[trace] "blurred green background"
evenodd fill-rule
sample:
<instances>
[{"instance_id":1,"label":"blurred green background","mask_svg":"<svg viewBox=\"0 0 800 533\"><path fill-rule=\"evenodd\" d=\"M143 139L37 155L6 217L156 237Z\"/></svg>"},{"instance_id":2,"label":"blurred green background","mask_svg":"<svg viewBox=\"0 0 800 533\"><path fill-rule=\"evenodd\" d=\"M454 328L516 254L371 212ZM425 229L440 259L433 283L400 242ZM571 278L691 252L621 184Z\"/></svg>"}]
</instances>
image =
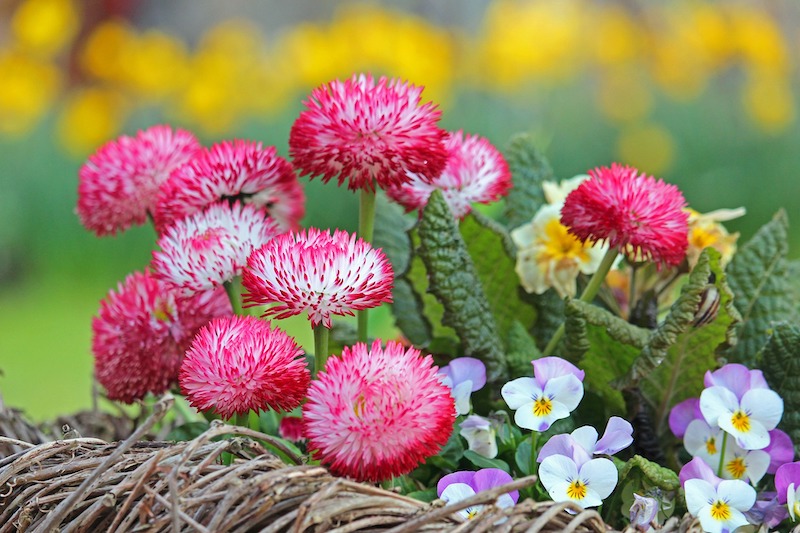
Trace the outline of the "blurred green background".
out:
<instances>
[{"instance_id":1,"label":"blurred green background","mask_svg":"<svg viewBox=\"0 0 800 533\"><path fill-rule=\"evenodd\" d=\"M227 138L249 138L273 145L286 156L289 129L310 89L322 83L363 71L399 77L426 87L424 96L440 104L443 128L481 134L502 148L514 132L531 132L563 179L618 160L679 185L692 207L699 211L746 206L748 215L725 225L746 239L781 206L793 217L800 209L796 172L800 167L800 129L796 120L800 31L800 4L793 0L753 1L520 0L364 2L173 0L169 2L121 0L4 0L0 2L0 372L0 390L8 404L20 406L39 419L87 406L90 401L90 321L104 295L130 272L146 266L155 237L151 228L135 228L115 238L98 239L81 228L74 213L78 169L88 155L107 140L161 122L192 129L206 144ZM356 200L348 192L306 180L308 225L355 229ZM800 231L792 231L792 257L800 256ZM302 321L289 326L310 342Z\"/></svg>"}]
</instances>

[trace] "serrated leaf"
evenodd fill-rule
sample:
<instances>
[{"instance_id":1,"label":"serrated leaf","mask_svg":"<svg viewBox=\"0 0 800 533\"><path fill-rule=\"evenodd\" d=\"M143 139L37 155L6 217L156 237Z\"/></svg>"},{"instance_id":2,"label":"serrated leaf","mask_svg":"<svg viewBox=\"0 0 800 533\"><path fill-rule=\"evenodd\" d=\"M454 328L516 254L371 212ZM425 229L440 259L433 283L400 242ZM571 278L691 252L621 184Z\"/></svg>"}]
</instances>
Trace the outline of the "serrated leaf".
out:
<instances>
[{"instance_id":1,"label":"serrated leaf","mask_svg":"<svg viewBox=\"0 0 800 533\"><path fill-rule=\"evenodd\" d=\"M430 284L429 289L444 306L442 323L453 328L456 332L466 355L482 360L487 368L487 381L498 388L507 378L507 366L498 334L496 324L473 263L453 217L440 191L433 191L424 210L418 228L420 243L419 254L425 264Z\"/></svg>"},{"instance_id":2,"label":"serrated leaf","mask_svg":"<svg viewBox=\"0 0 800 533\"><path fill-rule=\"evenodd\" d=\"M763 351L760 356L760 367L770 387L781 396L784 402L784 413L779 427L788 433L795 445L796 453L800 453L800 328L795 324L782 322L776 324Z\"/></svg>"},{"instance_id":3,"label":"serrated leaf","mask_svg":"<svg viewBox=\"0 0 800 533\"><path fill-rule=\"evenodd\" d=\"M461 234L474 265L497 326L497 331L501 339L505 339L514 322L520 322L527 327L533 326L536 316L536 311L531 305L520 298L519 283L514 260L515 249L513 243L503 227L494 221L477 212L473 212L462 220L459 226Z\"/></svg>"},{"instance_id":4,"label":"serrated leaf","mask_svg":"<svg viewBox=\"0 0 800 533\"><path fill-rule=\"evenodd\" d=\"M511 139L505 153L505 157L511 171L513 186L505 200L505 214L509 228L514 228L531 220L536 212L545 202L543 190L541 185L543 181L550 181L554 180L552 169L546 159L536 148L530 134L518 134Z\"/></svg>"},{"instance_id":5,"label":"serrated leaf","mask_svg":"<svg viewBox=\"0 0 800 533\"><path fill-rule=\"evenodd\" d=\"M788 267L786 256L788 249L788 221L784 211L780 210L773 219L756 232L754 236L738 250L727 269L730 287L735 295L734 304L740 313L742 320L737 329L738 344L726 353L729 362L737 362L753 367L757 353L763 348L769 338L771 326L774 322L797 319L797 311L788 277Z\"/></svg>"},{"instance_id":6,"label":"serrated leaf","mask_svg":"<svg viewBox=\"0 0 800 533\"><path fill-rule=\"evenodd\" d=\"M497 468L509 473L511 472L508 463L500 459L495 458L493 459L487 458L471 450L466 450L464 453L464 458L468 460L470 463L479 468Z\"/></svg>"},{"instance_id":7,"label":"serrated leaf","mask_svg":"<svg viewBox=\"0 0 800 533\"><path fill-rule=\"evenodd\" d=\"M628 460L620 470L619 475L619 480L633 480L637 477L643 481L647 481L649 485L657 487L663 490L672 491L677 491L680 487L680 483L678 475L672 470L652 462L638 455L636 455Z\"/></svg>"}]
</instances>

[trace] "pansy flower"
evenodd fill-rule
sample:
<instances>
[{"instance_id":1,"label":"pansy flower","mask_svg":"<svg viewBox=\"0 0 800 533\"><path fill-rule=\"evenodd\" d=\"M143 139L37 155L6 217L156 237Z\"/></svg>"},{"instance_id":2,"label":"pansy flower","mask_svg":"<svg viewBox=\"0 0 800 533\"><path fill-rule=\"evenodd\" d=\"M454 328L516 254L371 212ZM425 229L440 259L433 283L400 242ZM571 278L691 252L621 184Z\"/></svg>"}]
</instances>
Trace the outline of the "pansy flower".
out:
<instances>
[{"instance_id":1,"label":"pansy flower","mask_svg":"<svg viewBox=\"0 0 800 533\"><path fill-rule=\"evenodd\" d=\"M541 463L547 456L559 454L569 456L577 461L579 456L587 459L594 455L613 455L633 444L633 426L623 418L614 416L610 418L603 436L598 441L598 432L594 427L586 425L578 428L568 435L556 435L550 438L541 449L537 459ZM586 454L576 455L575 447L580 447Z\"/></svg>"},{"instance_id":2,"label":"pansy flower","mask_svg":"<svg viewBox=\"0 0 800 533\"><path fill-rule=\"evenodd\" d=\"M704 531L712 533L732 532L739 527L748 523L744 514L752 508L756 499L756 490L742 480L722 480L716 476L708 465L701 458L695 458L682 468L679 477L684 488L687 508L691 514L699 519Z\"/></svg>"},{"instance_id":3,"label":"pansy flower","mask_svg":"<svg viewBox=\"0 0 800 533\"><path fill-rule=\"evenodd\" d=\"M478 359L469 357L461 357L451 360L449 364L440 369L440 377L443 383L451 389L458 415L470 414L470 399L471 393L481 389L486 384L486 368L484 363Z\"/></svg>"},{"instance_id":4,"label":"pansy flower","mask_svg":"<svg viewBox=\"0 0 800 533\"><path fill-rule=\"evenodd\" d=\"M714 386L703 390L700 399L700 407L708 425L716 425L736 438L737 443L743 448L749 450L755 450L764 448L770 443L769 431L776 427L783 414L783 401L778 394L769 389L759 388L754 388L747 391L738 399L736 394L726 387L720 386Z\"/></svg>"},{"instance_id":5,"label":"pansy flower","mask_svg":"<svg viewBox=\"0 0 800 533\"><path fill-rule=\"evenodd\" d=\"M565 455L556 454L547 456L540 464L538 474L541 481L551 498L558 503L568 501L576 504L583 508L595 507L601 505L603 500L611 494L618 482L618 470L611 460L604 458L598 458L581 461Z\"/></svg>"},{"instance_id":6,"label":"pansy flower","mask_svg":"<svg viewBox=\"0 0 800 533\"><path fill-rule=\"evenodd\" d=\"M512 482L513 478L509 474L502 470L494 468L486 468L476 472L466 471L455 472L442 477L437 485L437 493L440 498L449 504L455 503L466 499L486 490ZM519 499L519 492L515 490L499 496L496 501L496 505L501 508L512 507ZM472 519L483 509L484 505L475 505L462 510L456 513L467 519Z\"/></svg>"},{"instance_id":7,"label":"pansy flower","mask_svg":"<svg viewBox=\"0 0 800 533\"><path fill-rule=\"evenodd\" d=\"M777 471L775 475L775 483L778 501L783 504L787 505L789 514L794 522L800 517L800 462L793 462L782 465Z\"/></svg>"},{"instance_id":8,"label":"pansy flower","mask_svg":"<svg viewBox=\"0 0 800 533\"><path fill-rule=\"evenodd\" d=\"M493 458L497 456L498 452L496 437L497 432L493 421L476 415L469 415L459 426L460 430L458 434L468 441L468 449L484 457Z\"/></svg>"}]
</instances>

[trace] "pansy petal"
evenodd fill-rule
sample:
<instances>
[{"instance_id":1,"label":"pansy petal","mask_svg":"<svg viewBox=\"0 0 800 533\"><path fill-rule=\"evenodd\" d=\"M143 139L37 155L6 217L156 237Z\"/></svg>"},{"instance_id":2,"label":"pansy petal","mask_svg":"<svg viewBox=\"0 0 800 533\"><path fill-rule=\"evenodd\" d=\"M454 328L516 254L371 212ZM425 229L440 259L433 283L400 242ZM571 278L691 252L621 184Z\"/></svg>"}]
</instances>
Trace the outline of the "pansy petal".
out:
<instances>
[{"instance_id":1,"label":"pansy petal","mask_svg":"<svg viewBox=\"0 0 800 533\"><path fill-rule=\"evenodd\" d=\"M704 377L704 385L708 388L716 386L720 386L729 389L739 400L746 391L750 389L750 371L746 366L739 364L727 364L713 372L707 371Z\"/></svg>"},{"instance_id":2,"label":"pansy petal","mask_svg":"<svg viewBox=\"0 0 800 533\"><path fill-rule=\"evenodd\" d=\"M594 453L601 454L613 455L629 446L633 443L633 427L628 421L620 417L612 416L609 420L605 431L602 438L597 442Z\"/></svg>"},{"instance_id":3,"label":"pansy petal","mask_svg":"<svg viewBox=\"0 0 800 533\"><path fill-rule=\"evenodd\" d=\"M745 458L747 469L747 476L751 484L757 484L767 472L770 462L770 455L762 450L751 450L746 454Z\"/></svg>"},{"instance_id":4,"label":"pansy petal","mask_svg":"<svg viewBox=\"0 0 800 533\"><path fill-rule=\"evenodd\" d=\"M584 448L589 454L593 454L596 447L598 436L597 430L594 427L586 425L576 429L570 435L578 445Z\"/></svg>"},{"instance_id":5,"label":"pansy petal","mask_svg":"<svg viewBox=\"0 0 800 533\"><path fill-rule=\"evenodd\" d=\"M717 446L721 446L721 441L717 440L722 431L719 428L713 429L702 419L696 419L689 424L684 435L684 446L689 453L693 456L701 455L711 457L717 457L720 450Z\"/></svg>"},{"instance_id":6,"label":"pansy petal","mask_svg":"<svg viewBox=\"0 0 800 533\"><path fill-rule=\"evenodd\" d=\"M443 476L439 481L437 485L437 494L440 498L447 486L458 483L470 486L475 473L471 471L459 471Z\"/></svg>"},{"instance_id":7,"label":"pansy petal","mask_svg":"<svg viewBox=\"0 0 800 533\"><path fill-rule=\"evenodd\" d=\"M769 389L752 389L747 392L743 396L740 404L742 409L751 414L752 418L757 419L768 431L774 429L780 421L784 408L784 402L776 392Z\"/></svg>"},{"instance_id":8,"label":"pansy petal","mask_svg":"<svg viewBox=\"0 0 800 533\"><path fill-rule=\"evenodd\" d=\"M677 404L671 409L669 417L669 426L674 435L678 438L683 438L687 428L692 420L703 417L699 406L700 398L690 398Z\"/></svg>"},{"instance_id":9,"label":"pansy petal","mask_svg":"<svg viewBox=\"0 0 800 533\"><path fill-rule=\"evenodd\" d=\"M538 417L535 413L535 404L532 402L515 411L515 422L519 427L536 431L546 431L554 421L568 417L570 412L562 403L553 401L550 414Z\"/></svg>"},{"instance_id":10,"label":"pansy petal","mask_svg":"<svg viewBox=\"0 0 800 533\"><path fill-rule=\"evenodd\" d=\"M711 515L712 505L706 505L700 511L697 516L701 523L703 530L708 533L726 533L735 531L739 527L747 524L747 520L742 513L735 509L729 509L729 518L725 520L720 520Z\"/></svg>"},{"instance_id":11,"label":"pansy petal","mask_svg":"<svg viewBox=\"0 0 800 533\"><path fill-rule=\"evenodd\" d=\"M541 463L546 457L553 455L563 455L572 459L578 466L578 467L591 459L587 451L580 446L570 434L559 434L550 438L542 447L537 458L537 462Z\"/></svg>"},{"instance_id":12,"label":"pansy petal","mask_svg":"<svg viewBox=\"0 0 800 533\"><path fill-rule=\"evenodd\" d=\"M708 464L699 457L695 457L683 466L679 473L679 480L684 487L689 480L694 479L700 479L709 484L713 488L717 486L721 480L721 479L714 474L714 472Z\"/></svg>"},{"instance_id":13,"label":"pansy petal","mask_svg":"<svg viewBox=\"0 0 800 533\"><path fill-rule=\"evenodd\" d=\"M476 491L468 485L463 483L454 483L447 485L440 495L439 498L449 503L458 502L475 495Z\"/></svg>"},{"instance_id":14,"label":"pansy petal","mask_svg":"<svg viewBox=\"0 0 800 533\"><path fill-rule=\"evenodd\" d=\"M688 511L694 516L698 516L702 508L706 506L708 502L716 498L716 491L712 485L703 479L695 478L687 480L684 484L685 499Z\"/></svg>"},{"instance_id":15,"label":"pansy petal","mask_svg":"<svg viewBox=\"0 0 800 533\"><path fill-rule=\"evenodd\" d=\"M559 402L565 406L569 412L573 411L578 405L582 399L584 394L584 390L582 382L572 374L564 376L550 379L544 387L543 394L554 400Z\"/></svg>"},{"instance_id":16,"label":"pansy petal","mask_svg":"<svg viewBox=\"0 0 800 533\"><path fill-rule=\"evenodd\" d=\"M754 488L744 481L738 480L722 480L716 490L718 497L726 502L732 507L742 512L748 511L755 503L757 494Z\"/></svg>"},{"instance_id":17,"label":"pansy petal","mask_svg":"<svg viewBox=\"0 0 800 533\"><path fill-rule=\"evenodd\" d=\"M454 387L452 389L452 395L454 399L457 415L468 415L471 409L470 400L472 389L472 382L468 379L467 381L459 383Z\"/></svg>"},{"instance_id":18,"label":"pansy petal","mask_svg":"<svg viewBox=\"0 0 800 533\"><path fill-rule=\"evenodd\" d=\"M701 394L700 401L700 409L707 423L711 426L718 424L719 419L729 415L739 408L739 402L734 393L725 387L717 386L704 389Z\"/></svg>"},{"instance_id":19,"label":"pansy petal","mask_svg":"<svg viewBox=\"0 0 800 533\"><path fill-rule=\"evenodd\" d=\"M800 462L794 462L792 463L787 463L778 468L775 474L775 479L774 479L778 500L782 504L787 502L786 496L789 485L793 483L796 486L800 485Z\"/></svg>"},{"instance_id":20,"label":"pansy petal","mask_svg":"<svg viewBox=\"0 0 800 533\"><path fill-rule=\"evenodd\" d=\"M738 445L747 450L754 450L766 448L769 442L769 433L759 421L753 418L749 419L749 426L746 431L741 431L734 426L731 416L720 418L720 427L725 431L734 436Z\"/></svg>"},{"instance_id":21,"label":"pansy petal","mask_svg":"<svg viewBox=\"0 0 800 533\"><path fill-rule=\"evenodd\" d=\"M506 472L500 469L492 468L484 468L475 473L471 486L478 492L489 490L498 486L513 482L513 478ZM515 490L509 493L515 504L519 498L519 492Z\"/></svg>"},{"instance_id":22,"label":"pansy petal","mask_svg":"<svg viewBox=\"0 0 800 533\"><path fill-rule=\"evenodd\" d=\"M559 483L568 483L568 480L573 480L578 478L578 468L574 461L567 457L560 455L553 455L544 459L539 468L538 475L543 485L548 491Z\"/></svg>"},{"instance_id":23,"label":"pansy petal","mask_svg":"<svg viewBox=\"0 0 800 533\"><path fill-rule=\"evenodd\" d=\"M788 434L778 429L769 430L770 441L769 445L763 450L771 456L770 464L766 473L775 474L778 468L784 464L791 462L794 458L794 449L792 441Z\"/></svg>"},{"instance_id":24,"label":"pansy petal","mask_svg":"<svg viewBox=\"0 0 800 533\"><path fill-rule=\"evenodd\" d=\"M551 356L540 358L532 361L535 377L542 387L551 379L567 375L574 375L579 381L583 381L585 375L584 371L579 369L571 363L559 357Z\"/></svg>"},{"instance_id":25,"label":"pansy petal","mask_svg":"<svg viewBox=\"0 0 800 533\"><path fill-rule=\"evenodd\" d=\"M523 405L530 404L533 399L541 395L542 391L535 379L528 377L521 377L508 382L504 384L501 390L501 395L511 409L514 410L520 409Z\"/></svg>"},{"instance_id":26,"label":"pansy petal","mask_svg":"<svg viewBox=\"0 0 800 533\"><path fill-rule=\"evenodd\" d=\"M484 363L478 359L470 357L460 357L451 360L448 366L450 375L456 385L469 380L472 382L472 392L479 390L486 384L486 368Z\"/></svg>"},{"instance_id":27,"label":"pansy petal","mask_svg":"<svg viewBox=\"0 0 800 533\"><path fill-rule=\"evenodd\" d=\"M597 458L589 461L580 467L579 475L593 491L595 491L601 500L609 496L616 486L618 479L618 470L611 460L603 458Z\"/></svg>"},{"instance_id":28,"label":"pansy petal","mask_svg":"<svg viewBox=\"0 0 800 533\"><path fill-rule=\"evenodd\" d=\"M512 496L507 493L501 495L497 498L496 503L499 508L509 508L514 506L518 500L518 491L513 491L511 494L517 493L515 497Z\"/></svg>"}]
</instances>

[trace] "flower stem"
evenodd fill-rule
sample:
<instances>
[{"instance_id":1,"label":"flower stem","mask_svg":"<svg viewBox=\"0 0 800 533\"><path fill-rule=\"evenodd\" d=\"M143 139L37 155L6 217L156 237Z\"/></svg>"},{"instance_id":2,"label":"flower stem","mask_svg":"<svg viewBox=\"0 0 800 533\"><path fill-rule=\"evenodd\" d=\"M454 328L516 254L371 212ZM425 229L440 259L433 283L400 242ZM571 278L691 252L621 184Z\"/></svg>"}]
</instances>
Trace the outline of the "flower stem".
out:
<instances>
[{"instance_id":1,"label":"flower stem","mask_svg":"<svg viewBox=\"0 0 800 533\"><path fill-rule=\"evenodd\" d=\"M328 356L329 333L330 330L321 323L313 328L315 352L314 353L315 361L314 376L318 375L324 368Z\"/></svg>"},{"instance_id":2,"label":"flower stem","mask_svg":"<svg viewBox=\"0 0 800 533\"><path fill-rule=\"evenodd\" d=\"M359 221L358 236L366 242L371 243L374 231L375 205L375 201L376 195L375 191L370 191L366 189L362 189L360 193L359 212ZM358 340L361 342L367 342L368 323L368 309L364 309L357 312L358 330Z\"/></svg>"},{"instance_id":3,"label":"flower stem","mask_svg":"<svg viewBox=\"0 0 800 533\"><path fill-rule=\"evenodd\" d=\"M724 460L726 447L728 434L727 432L723 432L723 437L722 444L720 450L720 458L718 467L717 472L717 477L722 477L722 472L724 464Z\"/></svg>"},{"instance_id":4,"label":"flower stem","mask_svg":"<svg viewBox=\"0 0 800 533\"><path fill-rule=\"evenodd\" d=\"M595 297L618 255L618 250L615 248L609 248L603 258L599 267L592 277L579 298L580 301L587 302L591 302ZM552 354L566 331L563 322L556 331L544 350L543 355L547 356Z\"/></svg>"},{"instance_id":5,"label":"flower stem","mask_svg":"<svg viewBox=\"0 0 800 533\"><path fill-rule=\"evenodd\" d=\"M534 430L531 434L531 445L530 466L530 470L529 475L537 474L538 468L538 464L536 460L537 456L537 449L539 437L539 433Z\"/></svg>"},{"instance_id":6,"label":"flower stem","mask_svg":"<svg viewBox=\"0 0 800 533\"><path fill-rule=\"evenodd\" d=\"M242 309L242 287L240 277L236 276L230 280L223 282L224 286L232 307L234 315L240 316L243 314Z\"/></svg>"}]
</instances>

